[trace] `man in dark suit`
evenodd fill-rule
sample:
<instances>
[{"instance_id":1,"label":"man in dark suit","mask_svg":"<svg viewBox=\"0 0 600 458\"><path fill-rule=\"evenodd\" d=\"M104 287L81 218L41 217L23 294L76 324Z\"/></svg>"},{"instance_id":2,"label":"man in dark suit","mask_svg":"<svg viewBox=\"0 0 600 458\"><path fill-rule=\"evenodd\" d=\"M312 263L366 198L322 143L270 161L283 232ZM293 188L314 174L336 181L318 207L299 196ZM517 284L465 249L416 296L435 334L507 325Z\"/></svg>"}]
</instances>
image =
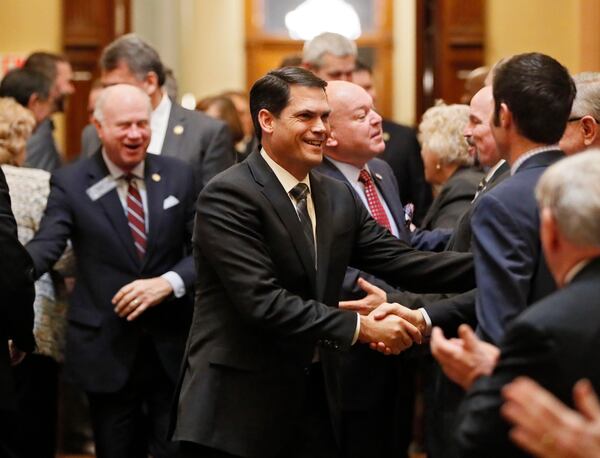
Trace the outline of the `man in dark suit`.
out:
<instances>
[{"instance_id":1,"label":"man in dark suit","mask_svg":"<svg viewBox=\"0 0 600 458\"><path fill-rule=\"evenodd\" d=\"M70 64L64 56L46 52L36 52L28 56L24 64L25 69L33 70L42 73L51 83L52 113L64 112L67 98L74 93L75 89L72 83L73 72ZM53 136L54 124L52 120L48 115L38 126L28 141L26 149L26 159L25 166L43 169L51 172L62 165L63 159L57 147Z\"/></svg>"},{"instance_id":2,"label":"man in dark suit","mask_svg":"<svg viewBox=\"0 0 600 458\"><path fill-rule=\"evenodd\" d=\"M576 91L573 81L565 67L555 60L542 54L530 53L514 56L496 67L494 75L493 89L495 105L492 123L492 132L501 155L511 165L511 176L479 199L474 209L472 219L473 245L478 289L476 307L479 334L486 340L497 344L503 335L506 325L529 305L555 290L555 285L549 273L540 247L539 234L539 216L533 191L538 179L547 167L564 156L557 144L564 132ZM540 107L533 113L531 107Z\"/></svg>"},{"instance_id":3,"label":"man in dark suit","mask_svg":"<svg viewBox=\"0 0 600 458\"><path fill-rule=\"evenodd\" d=\"M146 457L149 451L155 457L172 456L172 445L166 442L167 417L191 315L191 289L196 276L190 249L195 196L192 173L179 160L145 154L150 138L150 100L144 92L132 85L117 85L103 91L98 100L95 112L95 121L103 146L94 156L57 171L51 179L51 190L46 211L38 232L27 248L33 259L37 276L50 269L63 251L68 239L72 240L77 266L76 284L70 302L65 368L68 377L86 391L89 400L98 457Z\"/></svg>"},{"instance_id":4,"label":"man in dark suit","mask_svg":"<svg viewBox=\"0 0 600 458\"><path fill-rule=\"evenodd\" d=\"M498 349L480 340L468 328L462 329L463 345L445 340L437 330L432 343L441 359L448 374L469 391L462 407L457 439L462 457L509 457L527 456L511 443L508 436L509 425L500 416L502 387L519 376L525 375L534 379L564 402L572 405L571 390L574 383L581 378L589 378L597 391L600 387L600 365L595 357L585 356L585 349L596 348L600 343L600 218L600 170L599 151L593 150L558 162L545 172L536 188L536 196L541 216L541 241L549 269L561 290L536 303L512 321ZM540 439L542 445L551 449L552 434Z\"/></svg>"},{"instance_id":5,"label":"man in dark suit","mask_svg":"<svg viewBox=\"0 0 600 458\"><path fill-rule=\"evenodd\" d=\"M400 320L379 321L335 308L348 263L396 284L418 290L459 290L471 287L468 255L417 252L375 223L349 186L310 171L322 161L322 147L329 134L329 107L324 89L326 83L303 68L286 68L271 72L256 82L250 94L252 118L263 149L209 183L199 196L194 240L196 261L199 272L195 309L178 393L173 438L184 442L189 456L299 457L338 456L326 407L323 377L318 359L327 362L328 352L349 348L354 342L377 342L395 354L420 337L415 328Z\"/></svg>"},{"instance_id":6,"label":"man in dark suit","mask_svg":"<svg viewBox=\"0 0 600 458\"><path fill-rule=\"evenodd\" d=\"M336 382L330 393L334 397L332 414L342 456L347 457L396 456L407 456L412 432L412 419L414 399L412 361L403 356L390 358L359 345L346 352L332 355L333 370L336 375ZM398 196L398 185L392 171L387 163L375 157L385 149L380 115L373 109L373 101L367 92L358 85L343 81L330 81L326 91L332 112L330 118L331 133L325 144L323 163L314 170L349 184L369 213L396 237L410 244L411 234L407 227L403 207ZM357 277L367 278L387 291L395 291L390 285L366 273L349 267L345 275L340 300L356 299L362 292L357 285Z\"/></svg>"},{"instance_id":7,"label":"man in dark suit","mask_svg":"<svg viewBox=\"0 0 600 458\"><path fill-rule=\"evenodd\" d=\"M433 200L432 188L425 180L423 161L420 153L421 149L414 128L399 124L387 119L383 119L382 123L385 146L384 150L379 157L389 164L395 174L399 187L399 197L402 202L414 204L415 208L413 219L415 224L419 227ZM365 89L376 103L376 92L371 67L358 60L351 80Z\"/></svg>"},{"instance_id":8,"label":"man in dark suit","mask_svg":"<svg viewBox=\"0 0 600 458\"><path fill-rule=\"evenodd\" d=\"M225 123L209 117L203 113L186 109L170 99L162 87L165 81L165 70L158 54L153 48L134 34L128 34L117 39L104 49L100 61L102 83L105 87L119 83L132 84L142 89L150 96L153 110L151 120L153 134L148 152L177 158L189 164L193 172L197 191L201 190L212 177L235 163L235 158L231 136ZM97 148L88 131L85 136L86 142L82 146L82 156L88 156L94 154Z\"/></svg>"},{"instance_id":9,"label":"man in dark suit","mask_svg":"<svg viewBox=\"0 0 600 458\"><path fill-rule=\"evenodd\" d=\"M35 345L33 334L33 309L34 291L31 259L17 238L17 226L11 208L9 192L4 174L0 169L0 248L2 252L0 259L0 445L0 455L11 458L16 457L12 443L14 439L16 408L16 398L10 366L19 363L26 353L33 352Z\"/></svg>"}]
</instances>

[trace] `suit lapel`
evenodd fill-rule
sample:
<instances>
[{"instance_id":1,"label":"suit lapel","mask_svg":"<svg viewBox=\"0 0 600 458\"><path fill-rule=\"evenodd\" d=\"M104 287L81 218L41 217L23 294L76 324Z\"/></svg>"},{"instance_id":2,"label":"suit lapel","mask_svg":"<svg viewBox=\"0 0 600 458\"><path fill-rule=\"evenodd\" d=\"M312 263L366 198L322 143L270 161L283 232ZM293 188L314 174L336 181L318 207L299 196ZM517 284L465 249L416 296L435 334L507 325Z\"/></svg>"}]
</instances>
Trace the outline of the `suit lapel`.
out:
<instances>
[{"instance_id":1,"label":"suit lapel","mask_svg":"<svg viewBox=\"0 0 600 458\"><path fill-rule=\"evenodd\" d=\"M259 153L252 153L246 161L251 169L254 177L258 184L262 186L261 191L270 203L286 228L298 255L310 281L313 291L316 291L315 273L315 269L312 258L309 253L309 247L293 204L277 178ZM319 236L317 229L317 241ZM320 258L320 252L316 255Z\"/></svg>"},{"instance_id":2,"label":"suit lapel","mask_svg":"<svg viewBox=\"0 0 600 458\"><path fill-rule=\"evenodd\" d=\"M143 263L146 264L156 244L162 228L164 211L162 207L164 202L166 181L164 177L160 174L160 167L152 157L147 157L145 165L144 180L146 189L148 213L147 217L149 227L147 233L147 244L146 255Z\"/></svg>"},{"instance_id":3,"label":"suit lapel","mask_svg":"<svg viewBox=\"0 0 600 458\"><path fill-rule=\"evenodd\" d=\"M177 155L181 148L181 143L186 126L183 110L177 103L173 102L171 108L161 154L168 156L177 156Z\"/></svg>"},{"instance_id":4,"label":"suit lapel","mask_svg":"<svg viewBox=\"0 0 600 458\"><path fill-rule=\"evenodd\" d=\"M322 300L324 296L330 257L330 250L332 239L332 220L330 202L324 189L322 182L322 178L315 173L311 172L310 176L312 197L315 210L316 220L317 265L316 289L317 299Z\"/></svg>"},{"instance_id":5,"label":"suit lapel","mask_svg":"<svg viewBox=\"0 0 600 458\"><path fill-rule=\"evenodd\" d=\"M116 188L100 197L96 202L103 210L121 242L125 251L134 263L139 267L140 261L134 246L134 243L126 216ZM109 173L100 153L98 152L90 163L91 165L89 173L89 183L88 187L92 186L99 181L109 175Z\"/></svg>"}]
</instances>

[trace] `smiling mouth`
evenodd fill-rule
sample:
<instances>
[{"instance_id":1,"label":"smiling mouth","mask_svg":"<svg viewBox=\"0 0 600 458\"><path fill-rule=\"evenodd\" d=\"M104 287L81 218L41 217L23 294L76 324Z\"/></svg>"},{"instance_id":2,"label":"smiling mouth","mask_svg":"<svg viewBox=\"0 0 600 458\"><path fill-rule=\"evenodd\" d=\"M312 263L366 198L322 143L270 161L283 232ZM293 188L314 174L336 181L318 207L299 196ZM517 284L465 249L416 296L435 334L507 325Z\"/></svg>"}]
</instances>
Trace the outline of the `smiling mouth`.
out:
<instances>
[{"instance_id":1,"label":"smiling mouth","mask_svg":"<svg viewBox=\"0 0 600 458\"><path fill-rule=\"evenodd\" d=\"M305 142L306 143L312 146L319 147L321 147L323 143L323 141L321 140L304 140Z\"/></svg>"}]
</instances>

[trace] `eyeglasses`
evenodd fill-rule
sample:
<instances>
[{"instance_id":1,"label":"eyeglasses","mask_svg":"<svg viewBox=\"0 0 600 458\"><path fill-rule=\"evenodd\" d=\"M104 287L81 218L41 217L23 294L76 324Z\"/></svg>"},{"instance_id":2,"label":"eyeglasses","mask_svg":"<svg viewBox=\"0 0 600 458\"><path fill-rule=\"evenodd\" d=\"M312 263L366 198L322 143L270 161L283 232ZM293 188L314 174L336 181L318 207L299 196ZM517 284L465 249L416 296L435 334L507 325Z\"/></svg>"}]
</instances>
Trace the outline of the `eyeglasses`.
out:
<instances>
[{"instance_id":1,"label":"eyeglasses","mask_svg":"<svg viewBox=\"0 0 600 458\"><path fill-rule=\"evenodd\" d=\"M589 115L586 115L582 116L569 118L567 122L575 122L580 120L587 116L588 117L594 120L596 124L600 124L600 121L599 121L595 118Z\"/></svg>"}]
</instances>

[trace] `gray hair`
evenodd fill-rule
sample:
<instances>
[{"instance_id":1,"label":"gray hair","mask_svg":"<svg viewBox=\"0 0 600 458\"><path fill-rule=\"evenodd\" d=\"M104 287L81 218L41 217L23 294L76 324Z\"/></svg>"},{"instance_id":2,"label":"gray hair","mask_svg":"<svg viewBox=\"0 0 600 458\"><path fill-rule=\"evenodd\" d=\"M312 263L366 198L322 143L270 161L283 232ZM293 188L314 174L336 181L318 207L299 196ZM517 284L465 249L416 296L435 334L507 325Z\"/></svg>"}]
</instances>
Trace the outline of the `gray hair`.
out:
<instances>
[{"instance_id":1,"label":"gray hair","mask_svg":"<svg viewBox=\"0 0 600 458\"><path fill-rule=\"evenodd\" d=\"M582 246L586 245L600 247L600 149L590 149L590 150L562 159L547 169L540 179L536 187L536 198L540 209L548 208L556 221L561 234L569 240Z\"/></svg>"},{"instance_id":2,"label":"gray hair","mask_svg":"<svg viewBox=\"0 0 600 458\"><path fill-rule=\"evenodd\" d=\"M121 62L125 62L129 69L135 76L138 80L142 81L150 71L157 74L159 87L165 83L165 70L160 58L158 52L138 36L134 34L125 34L111 43L104 49L100 58L100 66L103 70L110 71L116 69Z\"/></svg>"},{"instance_id":3,"label":"gray hair","mask_svg":"<svg viewBox=\"0 0 600 458\"><path fill-rule=\"evenodd\" d=\"M593 117L600 122L600 73L596 72L585 72L575 75L573 78L575 82L577 91L571 112L571 117L582 117L588 115Z\"/></svg>"},{"instance_id":4,"label":"gray hair","mask_svg":"<svg viewBox=\"0 0 600 458\"><path fill-rule=\"evenodd\" d=\"M150 117L152 111L152 107L150 97L141 89L136 86L125 84L119 84L111 86L102 89L96 101L93 116L101 125L104 121L104 106L106 102L113 92L120 91L125 87L139 92L147 100L148 106L148 112Z\"/></svg>"},{"instance_id":5,"label":"gray hair","mask_svg":"<svg viewBox=\"0 0 600 458\"><path fill-rule=\"evenodd\" d=\"M322 59L324 54L329 53L338 57L342 57L350 55L357 56L357 47L355 42L339 34L331 32L325 32L304 43L303 51L303 61L319 68L322 64Z\"/></svg>"},{"instance_id":6,"label":"gray hair","mask_svg":"<svg viewBox=\"0 0 600 458\"><path fill-rule=\"evenodd\" d=\"M419 128L418 137L422 147L427 149L438 156L441 162L446 164L473 165L474 158L469 155L468 150L468 145L464 137L463 132L469 120L469 109L468 105L458 104L446 105L440 101L435 106L430 108L424 113Z\"/></svg>"}]
</instances>

